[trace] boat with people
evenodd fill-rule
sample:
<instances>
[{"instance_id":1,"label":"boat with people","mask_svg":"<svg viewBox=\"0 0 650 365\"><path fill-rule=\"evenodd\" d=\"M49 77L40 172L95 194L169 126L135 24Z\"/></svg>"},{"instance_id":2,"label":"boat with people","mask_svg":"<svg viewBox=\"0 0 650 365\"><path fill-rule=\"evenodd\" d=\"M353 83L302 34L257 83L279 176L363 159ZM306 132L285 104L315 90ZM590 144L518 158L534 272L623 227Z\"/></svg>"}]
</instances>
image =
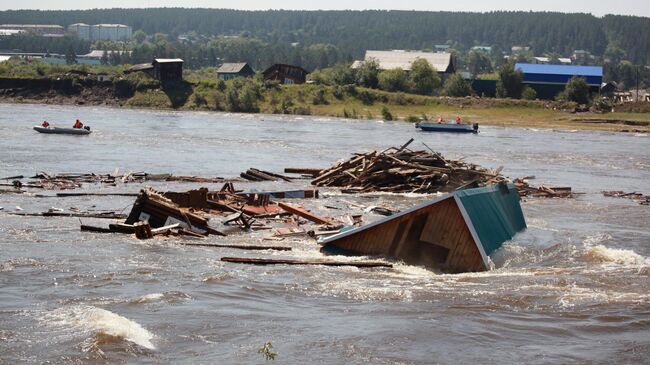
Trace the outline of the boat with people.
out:
<instances>
[{"instance_id":1,"label":"boat with people","mask_svg":"<svg viewBox=\"0 0 650 365\"><path fill-rule=\"evenodd\" d=\"M81 135L90 135L91 131L89 126L85 126L77 119L73 126L74 127L57 127L51 126L46 120L42 124L33 127L34 130L40 133L49 134L58 134Z\"/></svg>"},{"instance_id":2,"label":"boat with people","mask_svg":"<svg viewBox=\"0 0 650 365\"><path fill-rule=\"evenodd\" d=\"M418 128L423 131L430 132L443 132L466 133L478 133L478 129L479 127L478 123L470 124L464 124L442 123L416 123L415 128Z\"/></svg>"},{"instance_id":3,"label":"boat with people","mask_svg":"<svg viewBox=\"0 0 650 365\"><path fill-rule=\"evenodd\" d=\"M460 116L456 117L455 123L449 122L445 122L441 116L439 116L436 123L416 123L414 128L418 128L423 131L432 132L443 132L466 133L478 133L478 129L479 127L478 123L470 124L462 123L462 120Z\"/></svg>"}]
</instances>

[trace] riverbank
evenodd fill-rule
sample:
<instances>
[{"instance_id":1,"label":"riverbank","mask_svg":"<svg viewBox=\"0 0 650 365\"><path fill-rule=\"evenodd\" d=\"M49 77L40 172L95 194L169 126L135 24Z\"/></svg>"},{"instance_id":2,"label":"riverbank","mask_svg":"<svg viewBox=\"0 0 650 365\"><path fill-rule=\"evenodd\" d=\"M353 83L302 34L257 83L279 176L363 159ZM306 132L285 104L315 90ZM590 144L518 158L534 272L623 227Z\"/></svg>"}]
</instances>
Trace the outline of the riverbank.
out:
<instances>
[{"instance_id":1,"label":"riverbank","mask_svg":"<svg viewBox=\"0 0 650 365\"><path fill-rule=\"evenodd\" d=\"M275 114L290 114L341 117L355 119L389 119L410 121L443 118L450 121L459 115L467 122L474 122L485 125L576 130L593 130L650 133L650 113L617 112L604 114L588 112L576 113L574 104L565 102L520 100L470 97L459 98L424 96L388 92L352 86L294 85L281 85L250 81L238 83L215 81L180 82L163 86L153 80L118 80L114 82L102 82L74 79L68 82L57 80L47 80L3 79L0 85L0 102L60 105L89 105L164 110L224 111Z\"/></svg>"}]
</instances>

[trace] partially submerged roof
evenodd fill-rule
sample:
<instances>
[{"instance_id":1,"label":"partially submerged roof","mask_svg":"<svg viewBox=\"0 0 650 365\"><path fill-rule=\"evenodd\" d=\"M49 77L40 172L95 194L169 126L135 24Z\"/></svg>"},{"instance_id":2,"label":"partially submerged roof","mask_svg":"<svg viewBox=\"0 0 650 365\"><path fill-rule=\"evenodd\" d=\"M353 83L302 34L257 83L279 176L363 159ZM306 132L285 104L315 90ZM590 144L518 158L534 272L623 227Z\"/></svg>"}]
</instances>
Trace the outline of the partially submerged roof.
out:
<instances>
[{"instance_id":1,"label":"partially submerged roof","mask_svg":"<svg viewBox=\"0 0 650 365\"><path fill-rule=\"evenodd\" d=\"M327 248L334 247L355 253L385 256L424 266L438 266L457 271L481 271L491 268L489 256L518 232L527 227L519 202L519 196L513 184L499 184L486 187L459 191L436 198L405 211L358 228L346 231L324 238L320 243Z\"/></svg>"},{"instance_id":2,"label":"partially submerged roof","mask_svg":"<svg viewBox=\"0 0 650 365\"><path fill-rule=\"evenodd\" d=\"M576 76L588 76L603 77L603 68L600 66L580 66L558 65L531 64L523 63L518 63L514 66L516 70L520 70L525 74L527 73L534 74L563 75Z\"/></svg>"},{"instance_id":3,"label":"partially submerged roof","mask_svg":"<svg viewBox=\"0 0 650 365\"><path fill-rule=\"evenodd\" d=\"M427 52L398 50L388 51L366 50L364 61L368 61L372 59L376 60L379 64L380 69L385 70L398 68L406 71L410 70L413 62L418 59L425 59L439 72L453 72L454 70L452 55L449 53L439 53Z\"/></svg>"},{"instance_id":4,"label":"partially submerged roof","mask_svg":"<svg viewBox=\"0 0 650 365\"><path fill-rule=\"evenodd\" d=\"M248 64L244 62L242 63L225 63L221 65L217 71L219 73L238 73L242 71L247 65Z\"/></svg>"}]
</instances>

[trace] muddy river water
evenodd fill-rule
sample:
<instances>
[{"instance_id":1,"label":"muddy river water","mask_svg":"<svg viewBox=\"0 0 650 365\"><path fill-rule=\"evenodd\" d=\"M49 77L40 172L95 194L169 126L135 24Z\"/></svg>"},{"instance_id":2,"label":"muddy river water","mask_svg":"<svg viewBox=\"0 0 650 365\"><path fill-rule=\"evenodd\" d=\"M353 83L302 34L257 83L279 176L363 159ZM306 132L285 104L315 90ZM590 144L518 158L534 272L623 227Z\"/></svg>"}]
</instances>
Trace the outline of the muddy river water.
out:
<instances>
[{"instance_id":1,"label":"muddy river water","mask_svg":"<svg viewBox=\"0 0 650 365\"><path fill-rule=\"evenodd\" d=\"M638 191L650 195L650 139L649 135L482 127L480 135L452 135L416 132L411 124L325 118L127 110L100 108L0 104L0 177L38 173L138 171L184 175L235 177L250 166L280 173L284 167L325 167L355 152L401 145L413 136L412 149L423 149L422 141L443 155L494 168L504 165L503 174L514 177L536 175L534 183L572 187L583 194L574 199L527 199L521 203L529 228L493 255L494 271L450 275L398 263L391 269L365 269L310 266L249 266L220 262L222 256L324 259L311 239L295 238L276 243L293 247L291 252L262 252L179 246L174 238L139 241L129 236L80 232L78 218L18 217L5 212L39 212L52 208L109 209L128 213L133 197L36 198L31 194L0 193L0 349L0 364L190 363L205 364L264 364L258 348L271 340L279 364L444 364L649 363L650 351L650 208L626 199L603 197L602 190ZM325 203L348 211L378 204L403 209L426 200L427 196L383 194L352 196L321 188L322 201L300 201L306 207L319 211ZM52 125L71 124L78 117L95 131L86 137L36 134L30 127L46 118ZM206 241L259 244L269 231L210 238ZM235 183L242 189L308 188L308 180L287 183ZM155 183L157 189L181 191L200 186L217 189L221 184ZM81 191L138 191L144 185L128 184L115 187L86 184ZM83 218L83 224L103 225L107 222ZM380 218L366 212L364 221Z\"/></svg>"}]
</instances>

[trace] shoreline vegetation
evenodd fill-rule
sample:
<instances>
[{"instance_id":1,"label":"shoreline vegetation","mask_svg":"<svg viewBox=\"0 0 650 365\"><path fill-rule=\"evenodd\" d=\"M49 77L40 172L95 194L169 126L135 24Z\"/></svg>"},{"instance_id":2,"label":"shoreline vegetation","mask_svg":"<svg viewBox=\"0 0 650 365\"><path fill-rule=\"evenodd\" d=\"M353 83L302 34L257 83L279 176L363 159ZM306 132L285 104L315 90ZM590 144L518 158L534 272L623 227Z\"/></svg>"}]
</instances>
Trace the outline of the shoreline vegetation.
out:
<instances>
[{"instance_id":1,"label":"shoreline vegetation","mask_svg":"<svg viewBox=\"0 0 650 365\"><path fill-rule=\"evenodd\" d=\"M161 110L180 110L325 116L357 119L418 121L435 120L440 116L449 121L460 115L464 122L495 126L630 132L650 132L650 107L644 103L616 106L614 112L603 113L591 112L576 112L577 105L572 102L495 98L428 96L372 89L354 85L326 85L318 84L284 85L255 78L218 81L215 69L187 70L183 81L163 83L139 73L122 76L123 67L107 67L90 72L62 67L59 73L41 71L37 68L34 74L28 73L0 76L0 102L64 105L88 105ZM109 81L99 81L96 75L101 73L109 76Z\"/></svg>"}]
</instances>

